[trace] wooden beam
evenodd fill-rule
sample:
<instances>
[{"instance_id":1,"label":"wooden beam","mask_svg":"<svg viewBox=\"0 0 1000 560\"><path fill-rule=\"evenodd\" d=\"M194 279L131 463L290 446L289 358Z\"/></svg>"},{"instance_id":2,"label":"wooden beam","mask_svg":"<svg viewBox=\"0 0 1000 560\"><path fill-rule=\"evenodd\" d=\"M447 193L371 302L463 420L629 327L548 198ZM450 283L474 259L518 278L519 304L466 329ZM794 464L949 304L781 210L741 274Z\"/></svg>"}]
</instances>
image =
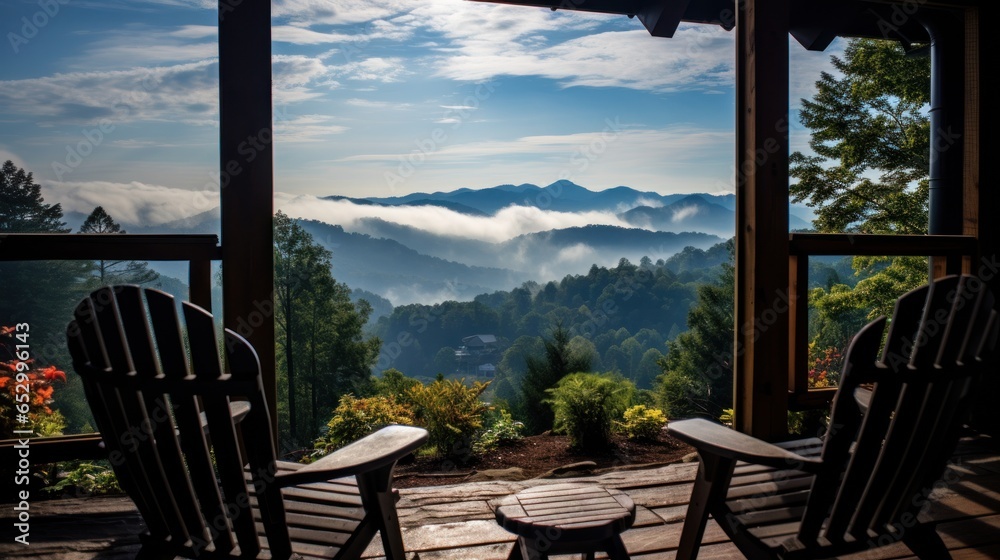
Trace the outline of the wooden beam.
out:
<instances>
[{"instance_id":1,"label":"wooden beam","mask_svg":"<svg viewBox=\"0 0 1000 560\"><path fill-rule=\"evenodd\" d=\"M736 232L735 387L735 429L765 439L775 439L787 435L790 318L788 297L789 265L788 229L789 105L789 0L747 0L738 3L736 20L737 114L736 194L737 200Z\"/></svg>"},{"instance_id":2,"label":"wooden beam","mask_svg":"<svg viewBox=\"0 0 1000 560\"><path fill-rule=\"evenodd\" d=\"M690 0L656 0L645 2L636 15L653 37L673 37L688 7Z\"/></svg>"},{"instance_id":3,"label":"wooden beam","mask_svg":"<svg viewBox=\"0 0 1000 560\"><path fill-rule=\"evenodd\" d=\"M273 237L272 230L273 194L270 3L262 1L239 2L219 0L220 155L221 226L223 261L223 323L249 340L259 355L273 423L277 417L273 305Z\"/></svg>"},{"instance_id":4,"label":"wooden beam","mask_svg":"<svg viewBox=\"0 0 1000 560\"><path fill-rule=\"evenodd\" d=\"M221 258L221 251L218 246L218 238L215 234L169 235L129 234L119 235L97 234L0 234L0 246L4 247L0 255L0 260L16 261L27 260L135 260L170 261L217 260Z\"/></svg>"},{"instance_id":5,"label":"wooden beam","mask_svg":"<svg viewBox=\"0 0 1000 560\"><path fill-rule=\"evenodd\" d=\"M880 256L931 256L974 255L977 250L977 239L970 235L887 235L794 233L789 235L789 249L791 254L803 256L810 255L837 255L848 256L857 255Z\"/></svg>"}]
</instances>

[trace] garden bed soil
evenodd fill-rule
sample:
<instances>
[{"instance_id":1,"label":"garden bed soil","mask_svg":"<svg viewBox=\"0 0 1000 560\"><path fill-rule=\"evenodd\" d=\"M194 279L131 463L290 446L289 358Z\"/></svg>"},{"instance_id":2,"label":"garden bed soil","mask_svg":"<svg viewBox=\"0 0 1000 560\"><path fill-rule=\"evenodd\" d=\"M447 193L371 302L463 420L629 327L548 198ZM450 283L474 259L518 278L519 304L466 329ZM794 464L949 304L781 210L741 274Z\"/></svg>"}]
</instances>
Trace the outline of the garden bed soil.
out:
<instances>
[{"instance_id":1,"label":"garden bed soil","mask_svg":"<svg viewBox=\"0 0 1000 560\"><path fill-rule=\"evenodd\" d=\"M644 465L655 466L679 462L686 456L694 452L693 448L664 433L653 441L630 441L622 436L614 436L610 447L599 451L582 451L571 448L568 436L547 434L525 437L513 444L498 448L480 457L473 457L463 464L437 457L419 456L402 461L396 466L394 486L398 488L452 484L481 479L476 476L487 472L493 479L506 479L505 473L497 471L509 470L509 479L518 480L537 477L565 466L583 462L592 462L594 470L618 468L637 468ZM572 469L577 472L587 471L586 466Z\"/></svg>"}]
</instances>

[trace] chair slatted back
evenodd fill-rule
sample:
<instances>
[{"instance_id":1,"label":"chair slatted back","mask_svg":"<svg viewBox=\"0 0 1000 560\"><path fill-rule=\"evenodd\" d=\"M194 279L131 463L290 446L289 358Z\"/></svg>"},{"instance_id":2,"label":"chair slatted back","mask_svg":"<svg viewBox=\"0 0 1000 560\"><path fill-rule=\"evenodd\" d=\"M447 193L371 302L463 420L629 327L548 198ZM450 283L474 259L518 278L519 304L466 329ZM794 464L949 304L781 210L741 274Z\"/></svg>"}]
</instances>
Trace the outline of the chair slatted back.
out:
<instances>
[{"instance_id":1,"label":"chair slatted back","mask_svg":"<svg viewBox=\"0 0 1000 560\"><path fill-rule=\"evenodd\" d=\"M994 297L977 278L951 276L904 294L897 301L884 345L879 344L886 319L875 320L858 333L847 352L841 383L831 414L831 428L824 443L823 456L824 471L815 478L797 540L808 545L821 537L832 543L853 539L866 541L873 535L895 534L893 527L908 526L925 501L935 481L941 476L956 445L975 382L995 356L997 321ZM855 391L868 383L872 388L866 411L855 400Z\"/></svg>"},{"instance_id":2,"label":"chair slatted back","mask_svg":"<svg viewBox=\"0 0 1000 560\"><path fill-rule=\"evenodd\" d=\"M227 329L224 334L225 355L233 373L223 373L212 316L197 306L183 303L184 323L182 328L172 296L158 291L129 285L96 290L79 305L67 333L75 370L83 377L85 391L120 482L134 499L148 527L151 538L188 549L196 556L204 551L254 557L262 548L251 507L257 501L272 556L288 556L290 545L279 491L268 483L275 472L275 451L256 352L242 337ZM234 421L232 402L247 401L250 410L240 422ZM244 473L248 466L255 491L251 491Z\"/></svg>"}]
</instances>

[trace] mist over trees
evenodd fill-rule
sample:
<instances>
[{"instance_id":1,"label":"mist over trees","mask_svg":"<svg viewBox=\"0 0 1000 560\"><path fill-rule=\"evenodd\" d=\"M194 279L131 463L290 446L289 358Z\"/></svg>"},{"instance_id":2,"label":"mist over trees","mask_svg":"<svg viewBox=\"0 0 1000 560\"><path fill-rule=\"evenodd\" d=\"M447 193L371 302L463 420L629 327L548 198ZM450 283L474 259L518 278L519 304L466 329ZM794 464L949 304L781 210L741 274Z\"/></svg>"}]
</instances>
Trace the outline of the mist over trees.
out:
<instances>
[{"instance_id":1,"label":"mist over trees","mask_svg":"<svg viewBox=\"0 0 1000 560\"><path fill-rule=\"evenodd\" d=\"M379 318L374 332L384 341L375 370L395 368L415 377L431 378L438 373L455 376L475 376L476 372L465 369L453 359L450 364L439 354L443 348L458 347L465 337L480 334L496 335L500 349L492 364L496 367L492 392L498 398L511 402L520 400L522 382L534 357L547 355L546 345L554 333L560 333L560 346L588 359L592 370L617 372L643 389L651 389L661 369L655 364L667 349L665 343L687 329L687 314L697 298L698 286L720 275L719 264L731 259L726 243L704 250L690 247L666 260L643 258L637 266L623 258L615 268L592 266L587 275L573 275L542 285L530 281L515 289L479 295L471 302L446 302L436 305L408 305L395 308L390 316Z\"/></svg>"}]
</instances>

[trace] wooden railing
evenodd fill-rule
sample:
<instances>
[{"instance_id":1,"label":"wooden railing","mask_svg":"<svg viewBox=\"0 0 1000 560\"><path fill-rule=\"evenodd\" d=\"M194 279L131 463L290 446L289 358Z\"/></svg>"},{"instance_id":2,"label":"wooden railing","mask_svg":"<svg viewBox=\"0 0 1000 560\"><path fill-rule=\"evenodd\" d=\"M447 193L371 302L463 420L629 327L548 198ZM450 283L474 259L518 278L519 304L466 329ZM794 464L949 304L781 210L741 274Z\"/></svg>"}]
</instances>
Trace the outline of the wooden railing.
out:
<instances>
[{"instance_id":1,"label":"wooden railing","mask_svg":"<svg viewBox=\"0 0 1000 560\"><path fill-rule=\"evenodd\" d=\"M141 234L0 234L0 261L77 260L187 261L189 265L189 300L206 309L211 311L211 262L221 260L222 251L216 234L151 235ZM32 438L30 442L31 464L38 464L79 459L97 459L106 457L99 434L93 433L44 438ZM17 465L19 440L0 440L0 459L3 465Z\"/></svg>"},{"instance_id":2,"label":"wooden railing","mask_svg":"<svg viewBox=\"0 0 1000 560\"><path fill-rule=\"evenodd\" d=\"M189 300L207 309L211 309L211 260L221 260L222 254L217 235L211 234L184 235L131 234L114 235L104 234L0 234L0 261L59 260L131 260L154 261L187 261L189 265Z\"/></svg>"},{"instance_id":3,"label":"wooden railing","mask_svg":"<svg viewBox=\"0 0 1000 560\"><path fill-rule=\"evenodd\" d=\"M789 333L789 408L795 410L818 408L828 404L836 391L836 387L808 390L808 288L809 257L826 255L849 256L924 256L943 259L945 269L951 272L959 272L962 267L963 258L976 255L978 242L974 236L950 235L872 235L792 233L789 239L789 319L791 323Z\"/></svg>"}]
</instances>

